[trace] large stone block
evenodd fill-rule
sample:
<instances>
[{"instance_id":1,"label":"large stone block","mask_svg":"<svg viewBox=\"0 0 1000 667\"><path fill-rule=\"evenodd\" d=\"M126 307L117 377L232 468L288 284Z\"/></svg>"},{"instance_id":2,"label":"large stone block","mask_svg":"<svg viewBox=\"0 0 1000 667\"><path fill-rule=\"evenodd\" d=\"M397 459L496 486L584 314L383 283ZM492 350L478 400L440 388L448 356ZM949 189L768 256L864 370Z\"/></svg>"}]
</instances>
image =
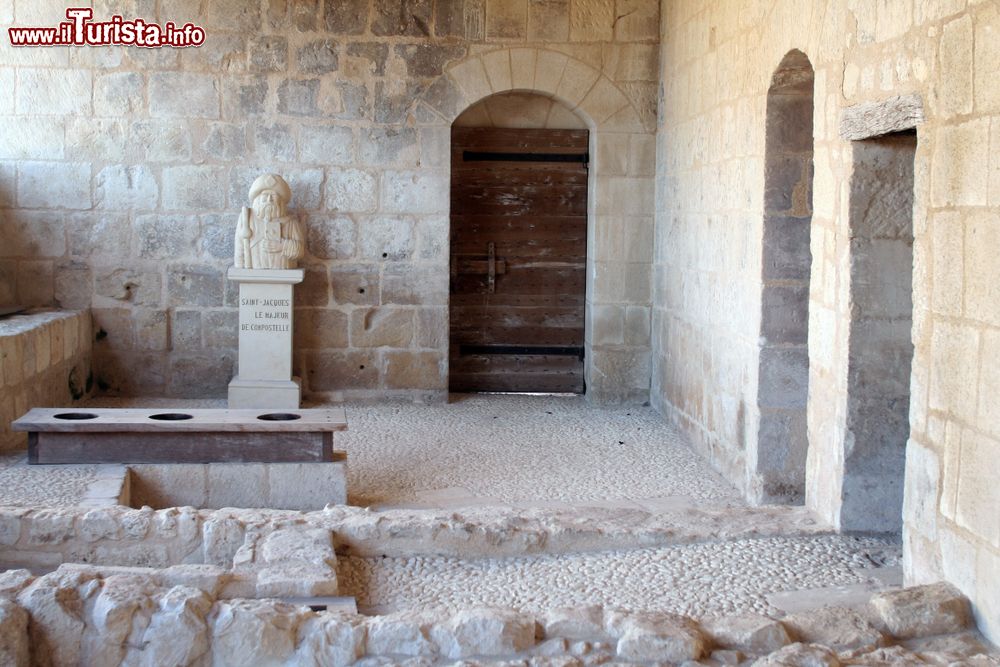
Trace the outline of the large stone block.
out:
<instances>
[{"instance_id":1,"label":"large stone block","mask_svg":"<svg viewBox=\"0 0 1000 667\"><path fill-rule=\"evenodd\" d=\"M503 656L528 650L535 645L535 622L530 616L503 609L490 609L480 608L460 611L446 623L434 626L431 630L431 636L441 649L442 654L452 659L457 659L475 656Z\"/></svg>"},{"instance_id":2,"label":"large stone block","mask_svg":"<svg viewBox=\"0 0 1000 667\"><path fill-rule=\"evenodd\" d=\"M575 42L592 42L609 41L613 39L615 19L615 7L610 3L600 0L573 0L570 24L570 39Z\"/></svg>"},{"instance_id":3,"label":"large stone block","mask_svg":"<svg viewBox=\"0 0 1000 667\"><path fill-rule=\"evenodd\" d=\"M314 392L325 392L358 389L374 389L378 387L379 379L379 370L375 353L366 351L319 351L306 354L306 358L308 390Z\"/></svg>"},{"instance_id":4,"label":"large stone block","mask_svg":"<svg viewBox=\"0 0 1000 667\"><path fill-rule=\"evenodd\" d=\"M36 68L24 68L19 70L16 108L18 113L32 116L69 114L80 115L90 115L92 108L92 73L88 70Z\"/></svg>"},{"instance_id":5,"label":"large stone block","mask_svg":"<svg viewBox=\"0 0 1000 667\"><path fill-rule=\"evenodd\" d=\"M139 113L145 106L144 81L142 76L135 72L115 72L99 76L96 80L94 94L94 110L97 116L117 117L123 114Z\"/></svg>"},{"instance_id":6,"label":"large stone block","mask_svg":"<svg viewBox=\"0 0 1000 667\"><path fill-rule=\"evenodd\" d=\"M988 204L988 170L983 167L989 163L989 147L990 125L988 119L976 119L961 124L941 127L936 133L931 170L932 185L931 196L933 205L938 207L957 206L980 206Z\"/></svg>"},{"instance_id":7,"label":"large stone block","mask_svg":"<svg viewBox=\"0 0 1000 667\"><path fill-rule=\"evenodd\" d=\"M254 155L263 162L293 162L296 154L296 141L290 124L277 123L261 124L254 126L252 134Z\"/></svg>"},{"instance_id":8,"label":"large stone block","mask_svg":"<svg viewBox=\"0 0 1000 667\"><path fill-rule=\"evenodd\" d=\"M402 217L381 216L359 226L360 242L360 256L365 259L397 261L407 259L412 256L415 242L413 224L412 220Z\"/></svg>"},{"instance_id":9,"label":"large stone block","mask_svg":"<svg viewBox=\"0 0 1000 667\"><path fill-rule=\"evenodd\" d=\"M169 305L174 306L204 307L221 306L223 301L223 283L224 277L222 271L215 267L203 265L175 265L168 266L167 273L167 288Z\"/></svg>"},{"instance_id":10,"label":"large stone block","mask_svg":"<svg viewBox=\"0 0 1000 667\"><path fill-rule=\"evenodd\" d=\"M447 389L448 381L447 375L443 367L444 355L439 352L390 351L385 354L385 384L387 389L406 389L443 390Z\"/></svg>"},{"instance_id":11,"label":"large stone block","mask_svg":"<svg viewBox=\"0 0 1000 667\"><path fill-rule=\"evenodd\" d=\"M377 305L380 300L380 287L379 270L375 265L344 265L331 268L329 281L334 305Z\"/></svg>"},{"instance_id":12,"label":"large stone block","mask_svg":"<svg viewBox=\"0 0 1000 667\"><path fill-rule=\"evenodd\" d=\"M151 120L147 121L143 120L132 123L130 132L135 141L141 145L145 152L146 159L155 162L162 162L185 161L190 159L192 151L192 143L189 129L186 123L179 121Z\"/></svg>"},{"instance_id":13,"label":"large stone block","mask_svg":"<svg viewBox=\"0 0 1000 667\"><path fill-rule=\"evenodd\" d=\"M362 132L360 137L359 158L364 165L371 165L417 166L419 155L416 130L412 128L390 128L372 128Z\"/></svg>"},{"instance_id":14,"label":"large stone block","mask_svg":"<svg viewBox=\"0 0 1000 667\"><path fill-rule=\"evenodd\" d=\"M326 31L336 34L344 34L355 35L363 33L368 25L370 6L369 0L324 0L324 8L323 13Z\"/></svg>"},{"instance_id":15,"label":"large stone block","mask_svg":"<svg viewBox=\"0 0 1000 667\"><path fill-rule=\"evenodd\" d=\"M286 71L288 63L288 42L286 38L281 36L272 35L253 38L248 45L250 71L256 73L273 73Z\"/></svg>"},{"instance_id":16,"label":"large stone block","mask_svg":"<svg viewBox=\"0 0 1000 667\"><path fill-rule=\"evenodd\" d=\"M223 161L241 158L247 153L247 139L246 128L241 124L219 123L213 123L209 125L207 134L201 146L207 157Z\"/></svg>"},{"instance_id":17,"label":"large stone block","mask_svg":"<svg viewBox=\"0 0 1000 667\"><path fill-rule=\"evenodd\" d=\"M429 0L374 0L371 30L374 35L381 36L397 36L430 37L433 3Z\"/></svg>"},{"instance_id":18,"label":"large stone block","mask_svg":"<svg viewBox=\"0 0 1000 667\"><path fill-rule=\"evenodd\" d=\"M313 126L306 125L300 128L299 137L299 159L304 162L324 165L346 165L354 162L354 141L353 132L350 127L329 125Z\"/></svg>"},{"instance_id":19,"label":"large stone block","mask_svg":"<svg viewBox=\"0 0 1000 667\"><path fill-rule=\"evenodd\" d=\"M18 164L17 200L19 205L26 208L53 208L90 209L92 205L90 184L91 176L91 164L84 163L29 162L25 161Z\"/></svg>"},{"instance_id":20,"label":"large stone block","mask_svg":"<svg viewBox=\"0 0 1000 667\"><path fill-rule=\"evenodd\" d=\"M995 548L1000 548L1000 514L994 511L1000 501L1000 489L995 482L1000 471L1000 443L996 440L967 430L963 432L960 469L961 475L959 480L956 510L956 521L959 525L990 544Z\"/></svg>"},{"instance_id":21,"label":"large stone block","mask_svg":"<svg viewBox=\"0 0 1000 667\"><path fill-rule=\"evenodd\" d=\"M413 310L406 308L381 307L383 308L357 309L351 312L350 337L352 345L359 348L387 347L404 348L409 347L413 337Z\"/></svg>"},{"instance_id":22,"label":"large stone block","mask_svg":"<svg viewBox=\"0 0 1000 667\"><path fill-rule=\"evenodd\" d=\"M303 116L317 116L319 112L317 101L320 90L320 79L312 79L299 80L287 79L278 86L278 110L281 114Z\"/></svg>"},{"instance_id":23,"label":"large stone block","mask_svg":"<svg viewBox=\"0 0 1000 667\"><path fill-rule=\"evenodd\" d=\"M377 178L372 172L356 169L328 168L326 199L326 207L332 210L343 212L361 213L374 211L378 203L377 186Z\"/></svg>"},{"instance_id":24,"label":"large stone block","mask_svg":"<svg viewBox=\"0 0 1000 667\"><path fill-rule=\"evenodd\" d=\"M200 226L197 218L193 216L151 214L138 217L135 222L134 235L134 251L138 257L145 259L181 259L195 256Z\"/></svg>"},{"instance_id":25,"label":"large stone block","mask_svg":"<svg viewBox=\"0 0 1000 667\"><path fill-rule=\"evenodd\" d=\"M382 209L389 212L413 214L447 213L449 201L448 197L450 180L447 174L430 171L390 171L383 172L381 198Z\"/></svg>"},{"instance_id":26,"label":"large stone block","mask_svg":"<svg viewBox=\"0 0 1000 667\"><path fill-rule=\"evenodd\" d=\"M977 402L977 386L968 379L976 376L980 333L970 327L937 322L934 327L931 339L932 355L929 394L929 407L933 410L949 411L972 420Z\"/></svg>"},{"instance_id":27,"label":"large stone block","mask_svg":"<svg viewBox=\"0 0 1000 667\"><path fill-rule=\"evenodd\" d=\"M349 315L339 310L327 309L301 308L295 311L295 349L322 349L345 348L349 346Z\"/></svg>"},{"instance_id":28,"label":"large stone block","mask_svg":"<svg viewBox=\"0 0 1000 667\"><path fill-rule=\"evenodd\" d=\"M303 74L321 75L337 71L339 64L339 60L336 41L328 39L321 39L309 42L297 50L297 62L299 72Z\"/></svg>"},{"instance_id":29,"label":"large stone block","mask_svg":"<svg viewBox=\"0 0 1000 667\"><path fill-rule=\"evenodd\" d=\"M941 67L947 74L939 77L936 89L936 97L938 112L945 117L951 117L972 112L974 99L973 92L974 75L973 64L973 26L972 17L967 14L946 24L942 31L940 42L940 53Z\"/></svg>"},{"instance_id":30,"label":"large stone block","mask_svg":"<svg viewBox=\"0 0 1000 667\"><path fill-rule=\"evenodd\" d=\"M527 31L527 37L530 42L568 42L570 26L570 0L528 0Z\"/></svg>"},{"instance_id":31,"label":"large stone block","mask_svg":"<svg viewBox=\"0 0 1000 667\"><path fill-rule=\"evenodd\" d=\"M879 593L872 597L870 604L877 616L878 620L891 635L899 639L907 639L957 633L967 629L971 621L971 611L968 599L953 586L947 583L936 584Z\"/></svg>"},{"instance_id":32,"label":"large stone block","mask_svg":"<svg viewBox=\"0 0 1000 667\"><path fill-rule=\"evenodd\" d=\"M449 275L438 268L415 267L403 264L385 268L383 273L381 296L383 303L397 305L442 305L448 302Z\"/></svg>"},{"instance_id":33,"label":"large stone block","mask_svg":"<svg viewBox=\"0 0 1000 667\"><path fill-rule=\"evenodd\" d=\"M806 407L806 400L809 376L809 364L808 353L804 348L794 349L765 347L760 349L760 365L759 370L760 384L757 403L763 408L801 409Z\"/></svg>"},{"instance_id":34,"label":"large stone block","mask_svg":"<svg viewBox=\"0 0 1000 667\"><path fill-rule=\"evenodd\" d=\"M101 170L96 176L94 196L94 207L116 210L151 210L156 208L158 203L159 189L155 176L149 168L141 165L111 165Z\"/></svg>"},{"instance_id":35,"label":"large stone block","mask_svg":"<svg viewBox=\"0 0 1000 667\"><path fill-rule=\"evenodd\" d=\"M162 207L167 210L189 210L197 213L223 209L226 204L226 192L220 185L225 182L225 169L221 167L205 166L176 166L164 168L162 178Z\"/></svg>"},{"instance_id":36,"label":"large stone block","mask_svg":"<svg viewBox=\"0 0 1000 667\"><path fill-rule=\"evenodd\" d=\"M64 153L65 120L59 118L17 116L3 119L11 130L0 134L0 157L12 159L63 159ZM10 205L13 205L13 191L10 195ZM11 189L13 186L13 179L11 179Z\"/></svg>"},{"instance_id":37,"label":"large stone block","mask_svg":"<svg viewBox=\"0 0 1000 667\"><path fill-rule=\"evenodd\" d=\"M349 259L354 256L356 249L356 226L353 220L347 216L310 216L307 226L307 246L309 253L318 258L325 259Z\"/></svg>"},{"instance_id":38,"label":"large stone block","mask_svg":"<svg viewBox=\"0 0 1000 667\"><path fill-rule=\"evenodd\" d=\"M149 98L150 114L155 117L167 117L172 116L206 118L215 119L220 117L220 93L218 81L213 75L188 72L157 72L149 75Z\"/></svg>"}]
</instances>

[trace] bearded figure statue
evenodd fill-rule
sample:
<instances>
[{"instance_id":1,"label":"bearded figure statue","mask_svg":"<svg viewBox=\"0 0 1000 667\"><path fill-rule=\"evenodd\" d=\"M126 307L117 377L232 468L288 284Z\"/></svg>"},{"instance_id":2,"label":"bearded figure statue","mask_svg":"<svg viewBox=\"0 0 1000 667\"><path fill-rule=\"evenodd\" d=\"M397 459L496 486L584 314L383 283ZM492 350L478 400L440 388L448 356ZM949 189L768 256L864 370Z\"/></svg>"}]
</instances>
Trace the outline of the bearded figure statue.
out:
<instances>
[{"instance_id":1,"label":"bearded figure statue","mask_svg":"<svg viewBox=\"0 0 1000 667\"><path fill-rule=\"evenodd\" d=\"M287 206L292 194L288 185L281 176L274 174L263 174L254 181L249 192L250 208L243 207L236 229L234 261L237 268L260 269L297 269L297 260L304 255L303 235L300 223L296 217L288 215Z\"/></svg>"}]
</instances>

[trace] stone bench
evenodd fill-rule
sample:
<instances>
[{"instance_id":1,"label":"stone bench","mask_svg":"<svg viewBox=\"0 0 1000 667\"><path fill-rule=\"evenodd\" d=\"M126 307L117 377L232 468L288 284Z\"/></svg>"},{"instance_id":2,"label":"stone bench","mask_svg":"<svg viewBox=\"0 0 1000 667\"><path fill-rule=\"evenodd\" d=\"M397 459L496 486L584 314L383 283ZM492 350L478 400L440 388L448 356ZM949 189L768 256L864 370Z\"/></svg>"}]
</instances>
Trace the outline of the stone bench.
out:
<instances>
[{"instance_id":1,"label":"stone bench","mask_svg":"<svg viewBox=\"0 0 1000 667\"><path fill-rule=\"evenodd\" d=\"M198 409L184 410L88 408L34 408L11 424L14 431L28 431L28 462L34 464L117 463L121 464L202 463L282 463L331 462L345 458L333 450L333 433L348 428L343 408L312 409L277 412L259 409Z\"/></svg>"}]
</instances>

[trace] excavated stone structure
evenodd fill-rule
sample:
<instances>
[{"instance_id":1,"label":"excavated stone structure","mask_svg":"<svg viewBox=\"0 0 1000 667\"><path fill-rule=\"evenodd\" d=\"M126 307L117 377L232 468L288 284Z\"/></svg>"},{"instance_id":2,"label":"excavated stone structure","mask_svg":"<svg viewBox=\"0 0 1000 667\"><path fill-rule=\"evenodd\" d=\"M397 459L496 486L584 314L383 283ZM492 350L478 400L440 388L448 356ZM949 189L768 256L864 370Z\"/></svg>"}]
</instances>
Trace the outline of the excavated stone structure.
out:
<instances>
[{"instance_id":1,"label":"excavated stone structure","mask_svg":"<svg viewBox=\"0 0 1000 667\"><path fill-rule=\"evenodd\" d=\"M307 520L288 546L280 533L299 520L282 514L246 521L196 511L0 509L0 564L21 561L59 570L35 579L17 569L0 574L0 662L249 664L250 635L272 663L307 662L322 652L337 662L457 659L607 660L738 663L748 655L770 664L919 664L917 660L995 665L995 659L911 646L904 642L960 631L971 617L989 640L1000 641L1000 257L1000 7L992 0L110 0L94 3L95 17L200 24L205 44L184 48L14 46L0 36L0 259L0 304L35 309L0 325L0 409L6 421L32 406L66 404L94 393L194 398L223 396L236 364L237 293L223 278L233 258L233 219L258 173L285 174L305 237L304 280L295 295L294 371L306 396L324 400L397 398L444 401L448 386L451 127L480 125L589 129L584 361L587 397L593 404L654 405L752 503L800 504L819 530L902 533L906 584L933 586L875 599L868 611L787 620L743 619L715 629L684 618L600 610L535 617L514 612L470 610L447 617L366 619L262 601L268 594L336 594L335 554L345 529ZM49 0L0 0L0 26L54 26L66 18L66 3ZM706 510L686 535L713 528L739 534L739 512L723 519ZM419 551L427 533L374 512L397 529L404 550ZM25 443L4 426L0 450L18 451ZM584 548L591 536L555 531L570 548ZM676 527L632 525L654 542ZM114 564L151 570L104 571Z\"/></svg>"}]
</instances>

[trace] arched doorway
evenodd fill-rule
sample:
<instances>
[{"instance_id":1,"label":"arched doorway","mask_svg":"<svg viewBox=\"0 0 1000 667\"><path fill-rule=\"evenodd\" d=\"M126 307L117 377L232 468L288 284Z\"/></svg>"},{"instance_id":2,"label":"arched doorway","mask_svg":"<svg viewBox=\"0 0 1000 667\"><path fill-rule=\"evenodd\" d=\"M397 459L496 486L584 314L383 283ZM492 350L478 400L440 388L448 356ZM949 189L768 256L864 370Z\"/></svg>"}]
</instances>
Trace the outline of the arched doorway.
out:
<instances>
[{"instance_id":1,"label":"arched doorway","mask_svg":"<svg viewBox=\"0 0 1000 667\"><path fill-rule=\"evenodd\" d=\"M767 99L765 147L765 180L762 253L762 277L758 404L759 420L755 466L757 476L750 488L755 501L763 503L800 503L804 501L807 450L807 406L809 367L808 344L808 311L811 267L810 234L812 215L814 72L806 54L794 49L784 57L773 75Z\"/></svg>"},{"instance_id":2,"label":"arched doorway","mask_svg":"<svg viewBox=\"0 0 1000 667\"><path fill-rule=\"evenodd\" d=\"M589 132L584 122L560 103L542 95L518 92L492 95L465 110L453 123L451 164L450 319L449 387L450 391L584 392L584 345L586 292Z\"/></svg>"}]
</instances>

